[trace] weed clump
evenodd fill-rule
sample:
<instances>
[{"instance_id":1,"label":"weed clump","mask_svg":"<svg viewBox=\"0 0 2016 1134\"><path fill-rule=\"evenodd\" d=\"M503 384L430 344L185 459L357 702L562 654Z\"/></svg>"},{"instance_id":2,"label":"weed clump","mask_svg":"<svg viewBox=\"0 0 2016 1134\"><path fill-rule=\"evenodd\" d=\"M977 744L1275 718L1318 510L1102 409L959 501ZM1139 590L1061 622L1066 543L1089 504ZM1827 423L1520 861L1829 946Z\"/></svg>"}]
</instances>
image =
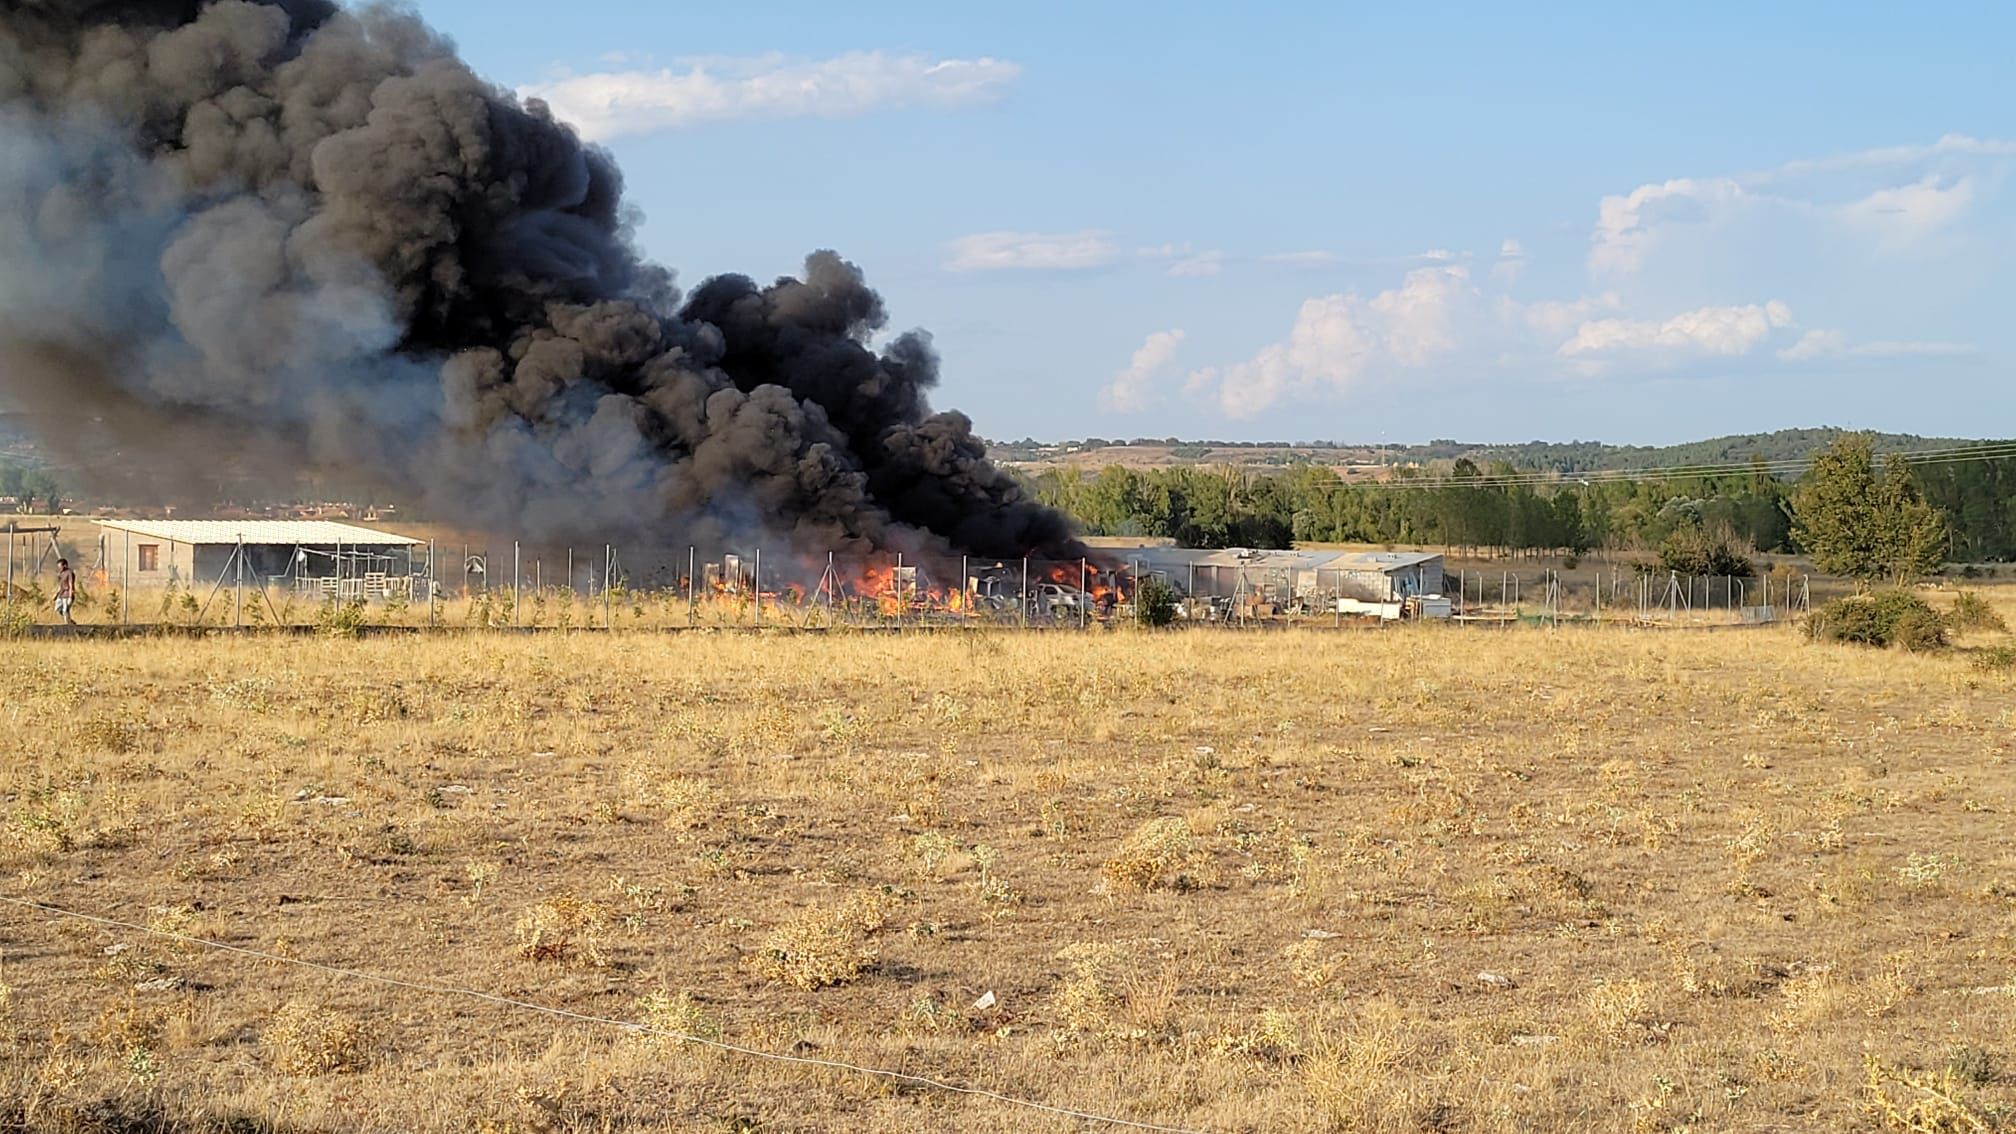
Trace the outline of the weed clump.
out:
<instances>
[{"instance_id":1,"label":"weed clump","mask_svg":"<svg viewBox=\"0 0 2016 1134\"><path fill-rule=\"evenodd\" d=\"M1115 888L1141 891L1158 890L1190 891L1201 886L1206 857L1186 819L1165 817L1148 821L1139 827L1103 865L1102 874L1108 884Z\"/></svg>"},{"instance_id":2,"label":"weed clump","mask_svg":"<svg viewBox=\"0 0 2016 1134\"><path fill-rule=\"evenodd\" d=\"M607 960L601 947L612 918L609 910L602 904L583 900L567 893L540 901L528 908L515 925L514 936L520 958L539 962L568 963L580 956L597 968L606 966Z\"/></svg>"},{"instance_id":3,"label":"weed clump","mask_svg":"<svg viewBox=\"0 0 2016 1134\"><path fill-rule=\"evenodd\" d=\"M1977 670L1993 673L2007 673L2016 672L2016 646L2003 645L1983 649L1973 653L1972 664Z\"/></svg>"},{"instance_id":4,"label":"weed clump","mask_svg":"<svg viewBox=\"0 0 2016 1134\"><path fill-rule=\"evenodd\" d=\"M2000 613L1976 592L1964 589L1956 594L1952 607L1946 617L1947 626L1957 632L1981 631L2005 631L2009 628Z\"/></svg>"},{"instance_id":5,"label":"weed clump","mask_svg":"<svg viewBox=\"0 0 2016 1134\"><path fill-rule=\"evenodd\" d=\"M346 1013L294 1001L282 1008L266 1029L263 1037L270 1050L270 1059L275 1068L286 1074L311 1076L360 1071L370 1063L371 1036L362 1021Z\"/></svg>"},{"instance_id":6,"label":"weed clump","mask_svg":"<svg viewBox=\"0 0 2016 1134\"><path fill-rule=\"evenodd\" d=\"M848 983L856 979L880 958L874 937L884 926L892 899L880 893L860 893L835 906L807 909L775 929L756 958L756 969L767 979L807 990Z\"/></svg>"},{"instance_id":7,"label":"weed clump","mask_svg":"<svg viewBox=\"0 0 2016 1134\"><path fill-rule=\"evenodd\" d=\"M1806 622L1806 633L1811 640L1852 643L1880 647L1896 646L1912 651L1937 650L1947 645L1945 620L1923 599L1906 591L1889 591L1870 596L1853 596L1826 604Z\"/></svg>"}]
</instances>

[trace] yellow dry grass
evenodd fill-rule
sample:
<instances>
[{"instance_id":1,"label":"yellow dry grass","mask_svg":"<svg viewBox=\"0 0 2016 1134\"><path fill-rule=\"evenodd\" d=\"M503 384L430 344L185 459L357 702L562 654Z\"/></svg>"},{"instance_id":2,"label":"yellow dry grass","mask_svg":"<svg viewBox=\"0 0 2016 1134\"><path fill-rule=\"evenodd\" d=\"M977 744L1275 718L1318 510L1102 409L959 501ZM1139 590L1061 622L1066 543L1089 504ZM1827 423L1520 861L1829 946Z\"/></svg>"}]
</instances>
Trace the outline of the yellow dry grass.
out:
<instances>
[{"instance_id":1,"label":"yellow dry grass","mask_svg":"<svg viewBox=\"0 0 2016 1134\"><path fill-rule=\"evenodd\" d=\"M1390 633L491 637L5 643L0 655L8 759L0 774L0 892L316 962L474 989L783 1053L867 1063L1117 1116L1210 1131L1973 1129L2016 1106L2016 844L2010 839L2016 680L1955 654L1923 656L1806 644L1793 632L1481 632L1413 626ZM763 1064L691 1044L390 988L0 906L0 1126L52 1129L587 1131L918 1129L1077 1131L1080 1122L808 1067Z\"/></svg>"}]
</instances>

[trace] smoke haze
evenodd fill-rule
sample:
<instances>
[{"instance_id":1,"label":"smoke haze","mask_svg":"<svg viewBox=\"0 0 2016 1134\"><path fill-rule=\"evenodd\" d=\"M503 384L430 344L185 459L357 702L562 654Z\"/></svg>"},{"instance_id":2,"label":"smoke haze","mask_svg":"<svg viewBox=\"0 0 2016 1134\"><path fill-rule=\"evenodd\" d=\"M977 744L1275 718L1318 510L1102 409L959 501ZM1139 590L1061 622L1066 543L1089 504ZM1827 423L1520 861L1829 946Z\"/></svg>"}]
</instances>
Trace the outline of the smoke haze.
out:
<instances>
[{"instance_id":1,"label":"smoke haze","mask_svg":"<svg viewBox=\"0 0 2016 1134\"><path fill-rule=\"evenodd\" d=\"M802 275L765 286L735 275L707 280L683 301L670 272L639 257L617 167L534 101L522 101L479 78L411 14L387 8L340 9L322 0L9 0L0 10L0 382L9 400L52 421L81 416L151 479L200 482L225 459L289 482L304 469L368 477L446 518L536 539L721 544L760 534L808 552L1077 556L1069 525L989 463L965 416L930 410L938 363L926 334L902 334L878 354L865 345L887 322L882 302L855 267L828 250L808 256Z\"/></svg>"}]
</instances>

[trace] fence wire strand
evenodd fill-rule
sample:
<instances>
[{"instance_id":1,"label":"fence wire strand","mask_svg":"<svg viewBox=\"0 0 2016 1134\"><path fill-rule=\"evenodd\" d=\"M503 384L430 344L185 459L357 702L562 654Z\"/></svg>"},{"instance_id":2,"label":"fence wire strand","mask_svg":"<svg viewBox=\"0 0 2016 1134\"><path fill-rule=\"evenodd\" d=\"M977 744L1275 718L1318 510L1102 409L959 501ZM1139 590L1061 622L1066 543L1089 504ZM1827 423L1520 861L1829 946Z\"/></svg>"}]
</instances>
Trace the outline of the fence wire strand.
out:
<instances>
[{"instance_id":1,"label":"fence wire strand","mask_svg":"<svg viewBox=\"0 0 2016 1134\"><path fill-rule=\"evenodd\" d=\"M435 995L460 997L579 1023L612 1027L634 1034L658 1036L759 1061L815 1067L904 1083L946 1093L985 1099L1019 1108L1120 1128L1174 1134L1209 1134L1199 1129L1158 1124L1093 1113L913 1074L834 1060L772 1052L641 1023L588 1014L451 985L412 980L345 968L174 932L25 899L0 894L0 903L49 915L185 943L213 950L309 970L337 977Z\"/></svg>"}]
</instances>

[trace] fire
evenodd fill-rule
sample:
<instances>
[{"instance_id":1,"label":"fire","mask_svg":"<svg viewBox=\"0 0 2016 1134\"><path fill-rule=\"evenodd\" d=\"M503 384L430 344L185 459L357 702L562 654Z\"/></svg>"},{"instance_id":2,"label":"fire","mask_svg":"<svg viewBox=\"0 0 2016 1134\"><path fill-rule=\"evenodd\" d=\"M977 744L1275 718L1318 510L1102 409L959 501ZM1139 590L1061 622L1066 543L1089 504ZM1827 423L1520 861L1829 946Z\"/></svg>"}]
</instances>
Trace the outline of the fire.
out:
<instances>
[{"instance_id":1,"label":"fire","mask_svg":"<svg viewBox=\"0 0 2016 1134\"><path fill-rule=\"evenodd\" d=\"M1082 595L1089 614L1104 618L1133 597L1134 580L1128 571L1078 563L1029 564L1026 591L1020 563L967 561L968 578L957 578L959 563L925 565L901 560L845 564L830 561L823 569L803 560L774 567L766 563L758 580L752 560L730 555L707 565L695 591L713 603L746 611L753 604L760 613L772 610L786 618L814 606L891 619L969 619L985 615L1016 616L1026 602L1031 612L1055 618L1061 607L1055 591L1041 592L1042 586L1060 588L1068 595ZM776 575L803 576L786 581Z\"/></svg>"}]
</instances>

